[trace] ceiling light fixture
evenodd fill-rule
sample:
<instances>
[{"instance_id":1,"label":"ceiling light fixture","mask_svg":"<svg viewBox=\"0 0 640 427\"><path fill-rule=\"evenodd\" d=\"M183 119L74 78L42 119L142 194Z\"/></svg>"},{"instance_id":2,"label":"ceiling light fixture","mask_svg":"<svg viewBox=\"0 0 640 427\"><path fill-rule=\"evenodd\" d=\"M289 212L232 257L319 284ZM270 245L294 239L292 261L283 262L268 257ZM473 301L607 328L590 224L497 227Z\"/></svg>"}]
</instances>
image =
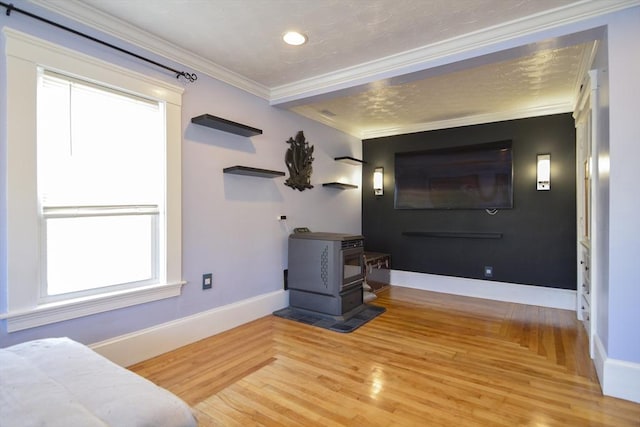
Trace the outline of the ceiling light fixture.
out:
<instances>
[{"instance_id":1,"label":"ceiling light fixture","mask_svg":"<svg viewBox=\"0 0 640 427\"><path fill-rule=\"evenodd\" d=\"M283 39L287 44L295 46L298 46L306 43L308 39L305 35L295 31L288 31L290 32L286 32L283 36Z\"/></svg>"}]
</instances>

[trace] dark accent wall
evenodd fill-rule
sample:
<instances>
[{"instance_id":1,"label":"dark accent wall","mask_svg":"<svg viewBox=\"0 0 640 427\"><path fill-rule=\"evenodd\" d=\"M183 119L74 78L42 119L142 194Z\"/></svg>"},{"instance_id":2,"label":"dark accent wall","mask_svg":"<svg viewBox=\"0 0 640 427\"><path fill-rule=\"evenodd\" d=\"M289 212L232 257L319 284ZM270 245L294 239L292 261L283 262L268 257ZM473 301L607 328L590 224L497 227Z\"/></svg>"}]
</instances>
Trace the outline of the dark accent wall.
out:
<instances>
[{"instance_id":1,"label":"dark accent wall","mask_svg":"<svg viewBox=\"0 0 640 427\"><path fill-rule=\"evenodd\" d=\"M575 131L573 117L569 114L546 116L363 140L363 159L362 224L366 250L392 254L392 269L567 289L576 289L576 200ZM394 210L394 153L484 143L502 140L513 140L514 208L499 210L494 216L483 210ZM536 191L536 154L551 153L551 191ZM371 184L374 167L384 167L384 196L374 196ZM492 278L485 277L485 265L493 268Z\"/></svg>"}]
</instances>

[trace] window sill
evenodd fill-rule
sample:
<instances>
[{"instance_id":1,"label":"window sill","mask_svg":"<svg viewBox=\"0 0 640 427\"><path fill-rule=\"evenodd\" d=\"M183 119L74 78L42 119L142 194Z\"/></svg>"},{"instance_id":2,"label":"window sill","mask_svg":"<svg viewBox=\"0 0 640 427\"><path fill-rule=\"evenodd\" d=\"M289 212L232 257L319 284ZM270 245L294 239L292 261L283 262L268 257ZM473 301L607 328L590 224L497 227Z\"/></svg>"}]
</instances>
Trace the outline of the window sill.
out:
<instances>
[{"instance_id":1,"label":"window sill","mask_svg":"<svg viewBox=\"0 0 640 427\"><path fill-rule=\"evenodd\" d=\"M100 295L41 305L35 308L17 312L11 312L0 315L0 319L7 319L7 332L14 332L49 324L122 308L154 301L179 296L183 285L187 282L181 281L176 283L157 285Z\"/></svg>"}]
</instances>

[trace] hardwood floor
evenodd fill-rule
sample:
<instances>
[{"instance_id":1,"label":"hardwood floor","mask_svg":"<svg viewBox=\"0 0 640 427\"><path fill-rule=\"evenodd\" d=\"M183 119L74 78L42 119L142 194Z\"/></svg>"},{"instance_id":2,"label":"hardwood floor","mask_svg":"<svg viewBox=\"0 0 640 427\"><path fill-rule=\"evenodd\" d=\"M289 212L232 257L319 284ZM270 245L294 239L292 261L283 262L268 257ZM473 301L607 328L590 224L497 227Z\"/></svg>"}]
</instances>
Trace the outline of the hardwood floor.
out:
<instances>
[{"instance_id":1,"label":"hardwood floor","mask_svg":"<svg viewBox=\"0 0 640 427\"><path fill-rule=\"evenodd\" d=\"M201 426L517 426L640 426L640 404L602 396L593 365L587 354L587 337L574 312L448 295L391 286L382 291L373 303L388 308L385 313L350 334L342 334L270 316L138 364L129 368L177 394L193 407Z\"/></svg>"}]
</instances>

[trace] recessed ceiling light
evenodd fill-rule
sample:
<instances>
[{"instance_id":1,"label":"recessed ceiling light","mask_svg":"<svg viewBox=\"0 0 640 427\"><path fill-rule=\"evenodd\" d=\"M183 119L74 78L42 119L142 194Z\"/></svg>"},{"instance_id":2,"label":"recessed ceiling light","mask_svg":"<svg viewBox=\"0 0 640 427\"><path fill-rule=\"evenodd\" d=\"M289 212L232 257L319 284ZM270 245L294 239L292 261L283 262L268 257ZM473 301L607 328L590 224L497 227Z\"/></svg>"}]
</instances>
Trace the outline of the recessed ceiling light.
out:
<instances>
[{"instance_id":1,"label":"recessed ceiling light","mask_svg":"<svg viewBox=\"0 0 640 427\"><path fill-rule=\"evenodd\" d=\"M304 44L307 42L307 37L304 35L298 32L294 31L289 31L283 35L283 39L286 43L290 45L297 46Z\"/></svg>"}]
</instances>

